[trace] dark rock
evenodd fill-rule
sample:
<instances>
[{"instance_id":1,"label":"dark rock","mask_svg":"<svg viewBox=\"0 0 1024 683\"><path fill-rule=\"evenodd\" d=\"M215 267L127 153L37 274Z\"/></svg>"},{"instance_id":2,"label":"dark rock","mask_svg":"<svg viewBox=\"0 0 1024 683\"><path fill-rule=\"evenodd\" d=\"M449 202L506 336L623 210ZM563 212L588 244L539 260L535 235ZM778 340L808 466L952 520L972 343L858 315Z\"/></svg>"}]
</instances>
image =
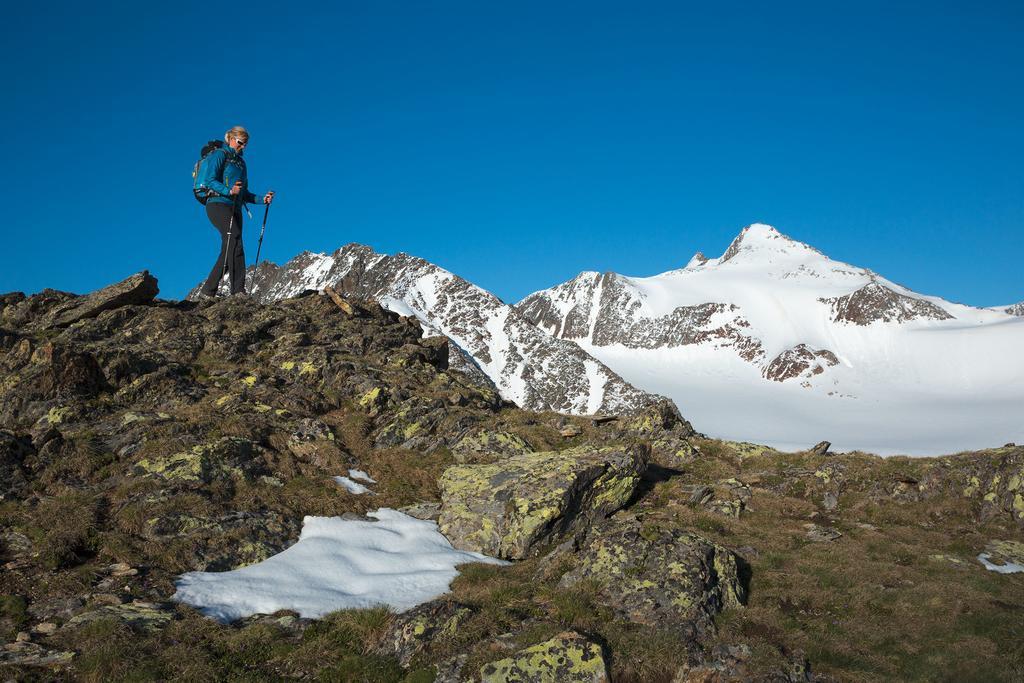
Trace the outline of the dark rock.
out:
<instances>
[{"instance_id":1,"label":"dark rock","mask_svg":"<svg viewBox=\"0 0 1024 683\"><path fill-rule=\"evenodd\" d=\"M434 642L454 639L460 626L472 613L469 608L447 600L438 600L426 603L396 616L381 639L378 651L383 654L396 657L403 667L408 667L414 657Z\"/></svg>"},{"instance_id":2,"label":"dark rock","mask_svg":"<svg viewBox=\"0 0 1024 683\"><path fill-rule=\"evenodd\" d=\"M26 457L35 451L27 439L21 438L10 432L0 430L0 500L13 496L17 496L25 487L26 481L22 465Z\"/></svg>"},{"instance_id":3,"label":"dark rock","mask_svg":"<svg viewBox=\"0 0 1024 683\"><path fill-rule=\"evenodd\" d=\"M813 455L823 456L828 454L829 450L831 446L831 442L827 441L821 441L810 449L808 452Z\"/></svg>"},{"instance_id":4,"label":"dark rock","mask_svg":"<svg viewBox=\"0 0 1024 683\"><path fill-rule=\"evenodd\" d=\"M697 535L674 528L644 522L631 515L612 519L595 532L584 547L577 566L562 577L560 586L570 587L585 579L594 580L598 587L598 601L613 609L621 618L638 623L656 626L671 626L688 637L697 637L713 630L713 616L724 608L745 605L747 589L740 577L741 560L732 552Z\"/></svg>"},{"instance_id":5,"label":"dark rock","mask_svg":"<svg viewBox=\"0 0 1024 683\"><path fill-rule=\"evenodd\" d=\"M854 292L845 296L819 299L820 302L832 305L833 321L865 326L875 322L903 322L920 319L933 320L947 320L955 318L937 305L926 300L902 295L875 281L873 281Z\"/></svg>"},{"instance_id":6,"label":"dark rock","mask_svg":"<svg viewBox=\"0 0 1024 683\"><path fill-rule=\"evenodd\" d=\"M440 503L433 502L427 503L419 503L412 505L399 508L399 511L409 516L423 520L437 521L440 514Z\"/></svg>"},{"instance_id":7,"label":"dark rock","mask_svg":"<svg viewBox=\"0 0 1024 683\"><path fill-rule=\"evenodd\" d=\"M766 379L781 382L791 379L802 377L806 379L824 372L826 368L838 365L839 361L831 351L812 349L804 344L800 344L795 347L783 351L764 368L762 374Z\"/></svg>"},{"instance_id":8,"label":"dark rock","mask_svg":"<svg viewBox=\"0 0 1024 683\"><path fill-rule=\"evenodd\" d=\"M157 280L145 270L122 281L81 297L76 298L52 310L43 327L64 327L85 319L94 318L102 312L124 306L146 304L151 302L159 292Z\"/></svg>"},{"instance_id":9,"label":"dark rock","mask_svg":"<svg viewBox=\"0 0 1024 683\"><path fill-rule=\"evenodd\" d=\"M84 600L79 597L68 597L66 598L50 598L30 603L28 610L33 619L39 621L63 623L71 618L85 606Z\"/></svg>"}]
</instances>

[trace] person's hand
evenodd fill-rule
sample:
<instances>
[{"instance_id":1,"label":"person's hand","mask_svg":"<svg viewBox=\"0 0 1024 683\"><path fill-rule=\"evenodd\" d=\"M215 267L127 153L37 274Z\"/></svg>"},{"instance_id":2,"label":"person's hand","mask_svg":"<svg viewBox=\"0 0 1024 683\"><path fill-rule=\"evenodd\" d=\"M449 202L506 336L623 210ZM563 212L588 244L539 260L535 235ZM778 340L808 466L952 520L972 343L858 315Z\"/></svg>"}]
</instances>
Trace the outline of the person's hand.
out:
<instances>
[{"instance_id":1,"label":"person's hand","mask_svg":"<svg viewBox=\"0 0 1024 683\"><path fill-rule=\"evenodd\" d=\"M233 186L230 191L230 195L233 196L237 195L241 192L242 188L242 181L238 180Z\"/></svg>"},{"instance_id":2,"label":"person's hand","mask_svg":"<svg viewBox=\"0 0 1024 683\"><path fill-rule=\"evenodd\" d=\"M274 193L273 191L269 191L264 197L263 199L263 203L268 205L272 203L274 197Z\"/></svg>"}]
</instances>

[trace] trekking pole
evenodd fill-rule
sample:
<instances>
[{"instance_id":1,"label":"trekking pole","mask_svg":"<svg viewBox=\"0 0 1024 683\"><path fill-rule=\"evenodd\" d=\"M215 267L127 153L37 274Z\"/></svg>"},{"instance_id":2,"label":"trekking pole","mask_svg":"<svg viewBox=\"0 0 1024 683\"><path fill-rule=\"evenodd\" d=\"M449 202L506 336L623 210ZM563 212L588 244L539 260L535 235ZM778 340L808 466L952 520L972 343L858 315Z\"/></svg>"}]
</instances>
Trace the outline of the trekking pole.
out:
<instances>
[{"instance_id":1,"label":"trekking pole","mask_svg":"<svg viewBox=\"0 0 1024 683\"><path fill-rule=\"evenodd\" d=\"M260 234L259 239L255 265L258 269L260 252L265 231L268 213L269 213L270 204L268 203L265 207L265 212Z\"/></svg>"},{"instance_id":2,"label":"trekking pole","mask_svg":"<svg viewBox=\"0 0 1024 683\"><path fill-rule=\"evenodd\" d=\"M225 256L220 278L218 281L217 289L219 289L225 273L231 274L228 268L228 261L231 249L231 240L234 216L237 206L237 195L232 201L232 210L228 228L227 239L225 245Z\"/></svg>"}]
</instances>

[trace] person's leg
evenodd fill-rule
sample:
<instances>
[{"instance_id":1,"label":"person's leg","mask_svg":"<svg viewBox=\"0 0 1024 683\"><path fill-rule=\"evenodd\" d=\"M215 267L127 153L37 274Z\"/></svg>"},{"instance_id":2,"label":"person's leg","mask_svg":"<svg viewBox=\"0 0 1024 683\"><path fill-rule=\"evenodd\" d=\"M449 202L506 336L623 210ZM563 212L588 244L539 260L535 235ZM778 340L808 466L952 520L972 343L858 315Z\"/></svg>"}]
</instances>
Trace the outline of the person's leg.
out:
<instances>
[{"instance_id":1,"label":"person's leg","mask_svg":"<svg viewBox=\"0 0 1024 683\"><path fill-rule=\"evenodd\" d=\"M244 247L242 236L242 221L241 208L234 215L234 225L231 238L232 244L228 247L230 251L229 262L229 268L231 287L231 294L244 293L246 274L245 268Z\"/></svg>"},{"instance_id":2,"label":"person's leg","mask_svg":"<svg viewBox=\"0 0 1024 683\"><path fill-rule=\"evenodd\" d=\"M225 256L228 245L228 233L232 209L231 205L215 202L208 202L206 206L207 215L214 228L219 232L221 240L221 247L217 258L203 287L200 292L209 296L215 296L224 273Z\"/></svg>"}]
</instances>

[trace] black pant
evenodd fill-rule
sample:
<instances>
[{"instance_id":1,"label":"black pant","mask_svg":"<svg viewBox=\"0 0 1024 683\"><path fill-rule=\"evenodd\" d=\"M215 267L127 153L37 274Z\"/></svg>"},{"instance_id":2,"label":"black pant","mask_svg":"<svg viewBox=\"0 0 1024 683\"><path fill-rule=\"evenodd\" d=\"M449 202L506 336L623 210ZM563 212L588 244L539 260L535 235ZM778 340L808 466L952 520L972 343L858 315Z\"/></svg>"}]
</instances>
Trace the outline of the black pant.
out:
<instances>
[{"instance_id":1,"label":"black pant","mask_svg":"<svg viewBox=\"0 0 1024 683\"><path fill-rule=\"evenodd\" d=\"M230 294L245 292L245 263L242 236L242 208L229 204L211 201L206 204L207 217L221 235L221 248L217 259L201 291L205 294L212 296L216 294L226 266L230 279Z\"/></svg>"}]
</instances>

